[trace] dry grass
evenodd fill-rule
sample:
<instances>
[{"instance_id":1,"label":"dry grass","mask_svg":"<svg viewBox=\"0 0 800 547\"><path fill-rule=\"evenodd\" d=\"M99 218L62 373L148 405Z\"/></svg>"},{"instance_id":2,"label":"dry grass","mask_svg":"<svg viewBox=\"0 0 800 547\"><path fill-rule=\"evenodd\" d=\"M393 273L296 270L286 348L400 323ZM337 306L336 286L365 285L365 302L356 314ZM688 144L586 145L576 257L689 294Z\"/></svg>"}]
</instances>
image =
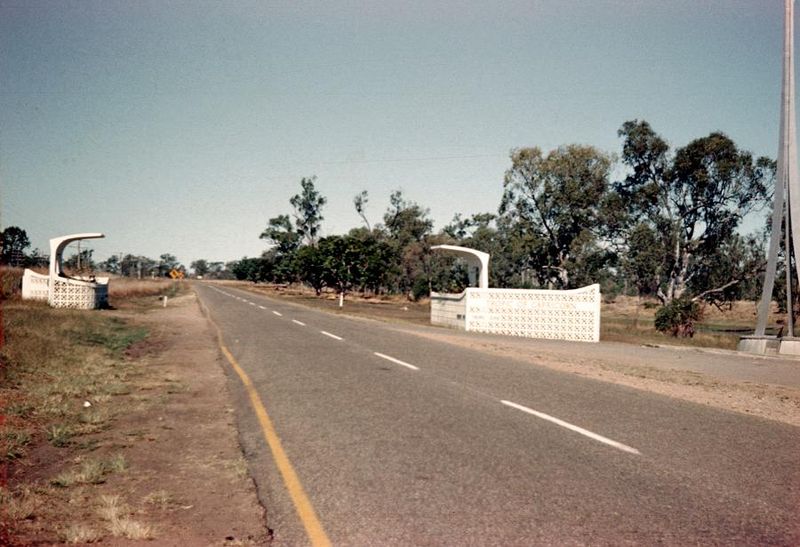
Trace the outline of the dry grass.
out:
<instances>
[{"instance_id":1,"label":"dry grass","mask_svg":"<svg viewBox=\"0 0 800 547\"><path fill-rule=\"evenodd\" d=\"M161 509L164 509L177 503L174 497L168 492L162 489L148 494L148 495L143 498L144 503L155 506Z\"/></svg>"},{"instance_id":2,"label":"dry grass","mask_svg":"<svg viewBox=\"0 0 800 547\"><path fill-rule=\"evenodd\" d=\"M121 537L133 540L141 540L152 539L154 536L154 531L152 527L141 523L132 519L128 516L130 509L121 500L120 496L116 495L104 495L100 497L100 502L97 510L98 514L106 523L107 530L115 537Z\"/></svg>"},{"instance_id":3,"label":"dry grass","mask_svg":"<svg viewBox=\"0 0 800 547\"><path fill-rule=\"evenodd\" d=\"M103 537L102 533L89 526L82 524L73 524L62 531L62 542L69 544L81 544L99 542Z\"/></svg>"},{"instance_id":4,"label":"dry grass","mask_svg":"<svg viewBox=\"0 0 800 547\"><path fill-rule=\"evenodd\" d=\"M735 302L729 307L721 309L711 306L706 306L703 311L703 320L696 325L696 332L693 338L677 338L657 332L653 325L655 313L660 305L655 301L619 296L614 301L602 305L601 334L602 340L639 344L664 344L731 349L736 349L740 336L752 333L756 324L755 304L751 302ZM774 308L769 317L769 330L776 332L781 326L783 319Z\"/></svg>"},{"instance_id":5,"label":"dry grass","mask_svg":"<svg viewBox=\"0 0 800 547\"><path fill-rule=\"evenodd\" d=\"M33 494L31 489L37 482L18 481L9 490L3 491L0 501L0 544L5 530L12 534L28 529L41 531L44 522L50 523L47 533L53 534L48 541L62 541L70 543L89 543L101 538L92 522L71 522L73 511L71 492L105 483L111 474L124 472L128 465L124 457L113 454L92 458L85 455L97 448L97 441L90 435L111 427L116 413L124 412L133 403L119 398L118 394L131 392L131 379L137 376L140 365L125 358L126 348L147 336L147 331L108 313L52 309L41 303L6 299L3 304L5 345L0 349L0 416L4 417L0 430L0 467L11 464L25 470L27 452L46 442L64 455L55 457L54 463L61 459L75 461L71 468L53 471L52 480ZM132 537L148 536L153 531L137 532L135 522L125 534Z\"/></svg>"},{"instance_id":6,"label":"dry grass","mask_svg":"<svg viewBox=\"0 0 800 547\"><path fill-rule=\"evenodd\" d=\"M45 498L32 488L28 487L24 487L13 493L7 489L0 488L0 507L3 507L6 514L11 520L24 520L32 517L40 506L45 503Z\"/></svg>"},{"instance_id":7,"label":"dry grass","mask_svg":"<svg viewBox=\"0 0 800 547\"><path fill-rule=\"evenodd\" d=\"M185 290L183 282L162 278L154 279L137 279L121 277L113 277L109 283L109 298L112 304L119 299L127 299L165 295L172 297L179 292Z\"/></svg>"},{"instance_id":8,"label":"dry grass","mask_svg":"<svg viewBox=\"0 0 800 547\"><path fill-rule=\"evenodd\" d=\"M51 309L38 303L20 302L6 302L4 306L6 344L0 351L0 413L12 418L0 432L0 463L23 457L27 445L40 433L55 447L69 447L75 436L94 432L107 426L114 415L102 402L103 396L130 390L126 386L129 365L120 358L125 347L147 336L146 330L129 325L105 314ZM89 408L83 408L87 401L92 401Z\"/></svg>"}]
</instances>

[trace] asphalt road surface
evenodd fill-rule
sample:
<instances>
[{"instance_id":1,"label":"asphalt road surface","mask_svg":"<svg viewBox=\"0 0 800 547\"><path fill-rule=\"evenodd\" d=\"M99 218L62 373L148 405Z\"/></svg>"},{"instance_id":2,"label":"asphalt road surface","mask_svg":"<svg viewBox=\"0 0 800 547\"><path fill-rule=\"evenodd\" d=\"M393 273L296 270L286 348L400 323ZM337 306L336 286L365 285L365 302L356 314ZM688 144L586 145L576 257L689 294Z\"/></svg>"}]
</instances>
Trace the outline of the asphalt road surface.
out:
<instances>
[{"instance_id":1,"label":"asphalt road surface","mask_svg":"<svg viewBox=\"0 0 800 547\"><path fill-rule=\"evenodd\" d=\"M244 384L232 367L230 375L244 449L277 544L389 545L694 544L800 544L800 429L780 423L719 410L509 360L399 332L382 323L336 316L231 288L195 284L198 295L220 331L223 345L257 392L286 458L275 457ZM297 480L286 480L287 464Z\"/></svg>"}]
</instances>

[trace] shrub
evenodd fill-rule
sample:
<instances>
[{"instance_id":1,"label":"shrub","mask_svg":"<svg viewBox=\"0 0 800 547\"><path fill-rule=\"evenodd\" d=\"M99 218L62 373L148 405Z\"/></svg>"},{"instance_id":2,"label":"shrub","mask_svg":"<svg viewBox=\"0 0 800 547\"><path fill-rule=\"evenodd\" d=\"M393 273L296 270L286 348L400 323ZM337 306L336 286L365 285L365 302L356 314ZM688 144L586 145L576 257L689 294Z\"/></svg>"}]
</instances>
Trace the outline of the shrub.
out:
<instances>
[{"instance_id":1,"label":"shrub","mask_svg":"<svg viewBox=\"0 0 800 547\"><path fill-rule=\"evenodd\" d=\"M688 298L680 298L672 301L665 305L656 312L654 320L655 327L659 332L671 334L674 337L693 337L694 333L694 323L702 318L702 309L698 303Z\"/></svg>"}]
</instances>

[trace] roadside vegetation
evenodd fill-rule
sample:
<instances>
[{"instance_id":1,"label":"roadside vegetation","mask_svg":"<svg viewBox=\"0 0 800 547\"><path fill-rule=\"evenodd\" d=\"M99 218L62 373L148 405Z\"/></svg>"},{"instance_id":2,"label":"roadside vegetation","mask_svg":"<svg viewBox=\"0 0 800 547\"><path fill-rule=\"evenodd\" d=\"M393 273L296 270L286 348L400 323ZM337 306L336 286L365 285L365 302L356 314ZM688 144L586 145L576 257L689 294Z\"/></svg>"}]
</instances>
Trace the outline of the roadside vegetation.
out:
<instances>
[{"instance_id":1,"label":"roadside vegetation","mask_svg":"<svg viewBox=\"0 0 800 547\"><path fill-rule=\"evenodd\" d=\"M259 257L246 257L231 263L221 272L203 268L204 277L286 285L302 283L320 296L333 290L342 302L344 295L374 296L395 295L417 302L434 292L460 292L469 282L464 263L431 251L436 244L457 244L490 253L490 282L494 287L568 289L599 283L605 298L636 297L659 308L649 327L675 338L692 338L702 330L702 316L711 307L721 311L737 301L759 299L769 232L765 221L775 181L775 161L743 151L725 133L715 132L674 148L643 119L624 122L618 132L620 153L610 153L589 145L567 144L549 152L533 146L513 150L502 183L502 197L495 210L465 216L458 214L436 233L427 208L407 198L400 189L392 193L379 223L370 212L368 191L359 192L352 201L361 225L344 234L321 236L327 198L317 190L315 177L302 178L300 192L289 199L290 211L269 219L260 236L271 246ZM775 300L782 303L784 283L777 282Z\"/></svg>"},{"instance_id":2,"label":"roadside vegetation","mask_svg":"<svg viewBox=\"0 0 800 547\"><path fill-rule=\"evenodd\" d=\"M128 352L148 338L148 331L133 320L110 311L93 312L51 309L46 304L20 300L14 288L18 287L19 271L0 268L0 278L3 282L3 331L5 343L0 350L0 514L0 545L12 544L21 533L29 541L53 541L52 533L57 532L59 542L84 543L110 537L141 538L152 537L153 530L131 518L120 498L107 499L96 489L114 475L128 473L128 464L119 447L101 442L100 434L112 427L116 419L138 404L133 394L140 383L148 381L148 373L138 361L129 358ZM111 306L144 310L157 304L157 296L182 290L175 283L167 281L138 282L129 284L115 280L111 285Z\"/></svg>"},{"instance_id":3,"label":"roadside vegetation","mask_svg":"<svg viewBox=\"0 0 800 547\"><path fill-rule=\"evenodd\" d=\"M327 198L317 189L315 176L301 178L299 192L290 198L286 212L269 219L259 236L269 247L260 255L226 263L197 259L190 264L195 276L207 279L233 279L277 285L303 285L320 297L334 291L341 307L345 297L399 297L411 302L421 301L434 292L461 292L470 282L465 263L431 250L437 244L457 244L490 253L490 285L503 288L570 289L598 283L606 300L635 297L648 306L656 302L655 318L647 327L675 338L693 338L704 330L704 317L712 307L720 312L738 301L759 300L770 224L766 222L776 177L776 163L768 157L755 157L718 130L675 148L645 120L628 120L618 129L619 152L608 152L586 144L566 144L548 152L534 146L512 149L504 176L497 183L503 194L494 209L468 215L456 214L450 223L435 232L429 209L395 190L381 216L370 210L370 197L366 189L353 196L354 217L361 224L342 234L324 235L323 224ZM170 254L162 254L159 260L130 255L113 256L95 265L88 249L66 261L68 267L91 268L127 277L162 277L187 270ZM27 252L27 234L16 226L2 231L2 259L6 264L35 265L43 260L41 251ZM785 260L780 260L774 298L785 314Z\"/></svg>"}]
</instances>

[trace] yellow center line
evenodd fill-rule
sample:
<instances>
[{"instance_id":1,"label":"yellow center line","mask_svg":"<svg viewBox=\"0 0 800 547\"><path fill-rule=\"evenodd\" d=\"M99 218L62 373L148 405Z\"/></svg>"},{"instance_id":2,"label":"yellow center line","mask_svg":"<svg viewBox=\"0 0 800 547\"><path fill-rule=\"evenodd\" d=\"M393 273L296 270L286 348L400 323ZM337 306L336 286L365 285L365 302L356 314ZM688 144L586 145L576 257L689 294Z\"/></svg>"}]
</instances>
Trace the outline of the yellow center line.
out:
<instances>
[{"instance_id":1,"label":"yellow center line","mask_svg":"<svg viewBox=\"0 0 800 547\"><path fill-rule=\"evenodd\" d=\"M307 534L312 545L316 547L330 546L331 544L315 511L285 451L263 403L251 380L225 345L223 339L221 330L208 315L209 319L216 329L218 337L218 342L222 352L241 380L249 396L251 404L259 421L265 439L272 453L276 465L280 472L298 515L304 526Z\"/></svg>"}]
</instances>

